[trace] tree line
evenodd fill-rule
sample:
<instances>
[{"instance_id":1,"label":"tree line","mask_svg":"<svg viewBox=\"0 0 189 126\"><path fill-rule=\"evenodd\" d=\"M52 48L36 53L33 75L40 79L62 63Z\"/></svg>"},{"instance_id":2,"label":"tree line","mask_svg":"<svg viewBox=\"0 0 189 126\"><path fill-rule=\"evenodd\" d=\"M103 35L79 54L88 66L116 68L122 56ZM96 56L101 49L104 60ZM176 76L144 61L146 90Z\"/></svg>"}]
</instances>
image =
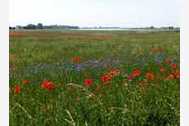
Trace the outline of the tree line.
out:
<instances>
[{"instance_id":1,"label":"tree line","mask_svg":"<svg viewBox=\"0 0 189 126\"><path fill-rule=\"evenodd\" d=\"M77 26L61 25L44 25L41 23L36 24L38 25L33 24L29 24L25 26L21 26L19 25L15 27L9 27L9 29L79 29L79 27Z\"/></svg>"}]
</instances>

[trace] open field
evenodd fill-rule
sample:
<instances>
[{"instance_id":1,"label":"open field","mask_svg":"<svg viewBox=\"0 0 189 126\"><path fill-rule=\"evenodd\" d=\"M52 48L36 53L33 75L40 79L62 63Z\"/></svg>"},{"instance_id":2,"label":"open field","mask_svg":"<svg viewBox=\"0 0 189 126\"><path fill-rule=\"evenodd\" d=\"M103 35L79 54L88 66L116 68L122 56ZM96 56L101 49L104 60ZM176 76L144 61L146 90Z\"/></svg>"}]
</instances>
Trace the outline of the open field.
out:
<instances>
[{"instance_id":1,"label":"open field","mask_svg":"<svg viewBox=\"0 0 189 126\"><path fill-rule=\"evenodd\" d=\"M179 32L141 32L115 31L74 31L54 32L34 31L26 32L10 32L10 126L179 126L180 110L180 100L179 91L180 87L179 60L179 41L180 37Z\"/></svg>"}]
</instances>

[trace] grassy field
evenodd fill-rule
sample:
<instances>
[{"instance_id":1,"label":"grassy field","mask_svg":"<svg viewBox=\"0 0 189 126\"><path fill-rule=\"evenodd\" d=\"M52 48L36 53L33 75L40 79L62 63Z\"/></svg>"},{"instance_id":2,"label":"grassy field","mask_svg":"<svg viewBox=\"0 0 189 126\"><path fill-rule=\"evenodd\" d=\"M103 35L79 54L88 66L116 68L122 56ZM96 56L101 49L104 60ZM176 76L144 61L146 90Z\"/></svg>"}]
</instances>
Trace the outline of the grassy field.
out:
<instances>
[{"instance_id":1,"label":"grassy field","mask_svg":"<svg viewBox=\"0 0 189 126\"><path fill-rule=\"evenodd\" d=\"M180 111L179 80L179 41L180 37L179 32L137 32L115 31L69 31L59 32L31 31L29 32L10 32L10 126L179 126Z\"/></svg>"}]
</instances>

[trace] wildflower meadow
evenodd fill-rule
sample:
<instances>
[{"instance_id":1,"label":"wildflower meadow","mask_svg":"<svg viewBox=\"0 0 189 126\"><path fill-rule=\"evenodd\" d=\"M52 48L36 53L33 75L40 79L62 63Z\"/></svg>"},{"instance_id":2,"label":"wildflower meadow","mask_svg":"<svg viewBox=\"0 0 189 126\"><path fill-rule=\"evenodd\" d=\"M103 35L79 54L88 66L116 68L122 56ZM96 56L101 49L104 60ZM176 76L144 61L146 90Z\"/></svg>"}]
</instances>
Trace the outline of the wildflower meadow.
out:
<instances>
[{"instance_id":1,"label":"wildflower meadow","mask_svg":"<svg viewBox=\"0 0 189 126\"><path fill-rule=\"evenodd\" d=\"M10 31L10 71L9 75L10 79L10 126L179 126L180 122L180 98L179 94L180 86L180 51L179 42L180 37L179 32L160 32L110 31L81 31L77 30L57 31L47 31Z\"/></svg>"}]
</instances>

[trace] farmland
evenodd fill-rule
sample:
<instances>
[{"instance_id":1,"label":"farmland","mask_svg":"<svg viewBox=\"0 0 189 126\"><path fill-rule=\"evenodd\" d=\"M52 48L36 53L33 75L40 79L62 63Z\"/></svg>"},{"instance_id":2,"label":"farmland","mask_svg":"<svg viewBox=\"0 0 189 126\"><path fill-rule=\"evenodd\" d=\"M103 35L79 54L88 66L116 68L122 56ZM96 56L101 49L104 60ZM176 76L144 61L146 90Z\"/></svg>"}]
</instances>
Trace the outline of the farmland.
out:
<instances>
[{"instance_id":1,"label":"farmland","mask_svg":"<svg viewBox=\"0 0 189 126\"><path fill-rule=\"evenodd\" d=\"M118 31L73 31L54 32L44 31L24 31L10 32L10 75L10 126L179 126L180 110L180 98L179 94L180 86L179 62L180 55L179 46L180 32L140 32Z\"/></svg>"}]
</instances>

